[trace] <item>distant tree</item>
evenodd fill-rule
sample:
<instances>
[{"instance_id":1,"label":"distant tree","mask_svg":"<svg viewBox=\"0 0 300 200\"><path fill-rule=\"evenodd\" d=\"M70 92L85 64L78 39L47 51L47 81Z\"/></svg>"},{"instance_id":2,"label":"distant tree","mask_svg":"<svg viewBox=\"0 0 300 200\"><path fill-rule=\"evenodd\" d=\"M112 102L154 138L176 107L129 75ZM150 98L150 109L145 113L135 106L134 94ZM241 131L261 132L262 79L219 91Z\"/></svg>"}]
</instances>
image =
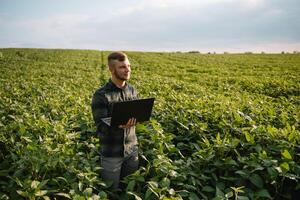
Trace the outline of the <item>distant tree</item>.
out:
<instances>
[{"instance_id":1,"label":"distant tree","mask_svg":"<svg viewBox=\"0 0 300 200\"><path fill-rule=\"evenodd\" d=\"M229 52L224 51L224 54L229 54Z\"/></svg>"},{"instance_id":2,"label":"distant tree","mask_svg":"<svg viewBox=\"0 0 300 200\"><path fill-rule=\"evenodd\" d=\"M265 54L264 50L263 52L262 50L261 54Z\"/></svg>"},{"instance_id":3,"label":"distant tree","mask_svg":"<svg viewBox=\"0 0 300 200\"><path fill-rule=\"evenodd\" d=\"M283 52L282 50L281 54L285 54L284 50Z\"/></svg>"},{"instance_id":4,"label":"distant tree","mask_svg":"<svg viewBox=\"0 0 300 200\"><path fill-rule=\"evenodd\" d=\"M209 54L211 54L211 52L206 53Z\"/></svg>"},{"instance_id":5,"label":"distant tree","mask_svg":"<svg viewBox=\"0 0 300 200\"><path fill-rule=\"evenodd\" d=\"M201 53L198 51L190 51L187 53Z\"/></svg>"},{"instance_id":6,"label":"distant tree","mask_svg":"<svg viewBox=\"0 0 300 200\"><path fill-rule=\"evenodd\" d=\"M300 54L300 51L293 51L293 54Z\"/></svg>"},{"instance_id":7,"label":"distant tree","mask_svg":"<svg viewBox=\"0 0 300 200\"><path fill-rule=\"evenodd\" d=\"M245 54L254 54L250 51L246 51L248 52L245 52Z\"/></svg>"}]
</instances>

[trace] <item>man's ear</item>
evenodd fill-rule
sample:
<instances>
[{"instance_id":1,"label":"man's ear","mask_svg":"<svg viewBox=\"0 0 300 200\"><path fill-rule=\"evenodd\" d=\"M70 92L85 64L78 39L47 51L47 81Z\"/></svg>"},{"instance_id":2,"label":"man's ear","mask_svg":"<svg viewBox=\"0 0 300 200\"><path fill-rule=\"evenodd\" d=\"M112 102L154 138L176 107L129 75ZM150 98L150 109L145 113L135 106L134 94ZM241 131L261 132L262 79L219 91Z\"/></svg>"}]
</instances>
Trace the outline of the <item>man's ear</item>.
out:
<instances>
[{"instance_id":1,"label":"man's ear","mask_svg":"<svg viewBox=\"0 0 300 200\"><path fill-rule=\"evenodd\" d=\"M112 72L114 71L114 66L110 65L108 65L109 71Z\"/></svg>"}]
</instances>

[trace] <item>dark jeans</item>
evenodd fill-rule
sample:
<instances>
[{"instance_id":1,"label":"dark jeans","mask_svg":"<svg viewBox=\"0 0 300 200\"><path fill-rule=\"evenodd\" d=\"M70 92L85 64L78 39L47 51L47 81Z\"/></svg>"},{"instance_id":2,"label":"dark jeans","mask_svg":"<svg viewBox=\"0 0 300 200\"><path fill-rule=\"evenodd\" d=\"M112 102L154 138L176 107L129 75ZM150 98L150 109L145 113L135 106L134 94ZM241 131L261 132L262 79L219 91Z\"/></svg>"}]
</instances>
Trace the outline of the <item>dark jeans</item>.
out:
<instances>
[{"instance_id":1,"label":"dark jeans","mask_svg":"<svg viewBox=\"0 0 300 200\"><path fill-rule=\"evenodd\" d=\"M101 176L103 180L108 180L113 181L113 183L112 187L115 189L119 188L120 180L121 180L128 175L129 175L135 172L138 168L139 163L138 156L138 151L135 151L130 154L124 157L105 157L101 156L101 168L102 166L101 172Z\"/></svg>"}]
</instances>

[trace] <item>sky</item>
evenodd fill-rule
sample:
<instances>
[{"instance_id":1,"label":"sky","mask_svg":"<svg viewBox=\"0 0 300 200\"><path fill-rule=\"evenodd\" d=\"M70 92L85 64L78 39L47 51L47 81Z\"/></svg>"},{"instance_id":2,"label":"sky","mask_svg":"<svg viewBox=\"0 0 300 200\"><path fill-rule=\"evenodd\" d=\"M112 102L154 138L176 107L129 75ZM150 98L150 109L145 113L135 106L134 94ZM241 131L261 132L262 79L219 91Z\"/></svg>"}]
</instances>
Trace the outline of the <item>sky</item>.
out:
<instances>
[{"instance_id":1,"label":"sky","mask_svg":"<svg viewBox=\"0 0 300 200\"><path fill-rule=\"evenodd\" d=\"M0 48L18 47L25 48L57 48L138 51L189 51L212 52L259 52L263 51L273 53L284 51L289 52L300 51L300 0L294 0L112 0L108 1L100 0L0 0Z\"/></svg>"}]
</instances>

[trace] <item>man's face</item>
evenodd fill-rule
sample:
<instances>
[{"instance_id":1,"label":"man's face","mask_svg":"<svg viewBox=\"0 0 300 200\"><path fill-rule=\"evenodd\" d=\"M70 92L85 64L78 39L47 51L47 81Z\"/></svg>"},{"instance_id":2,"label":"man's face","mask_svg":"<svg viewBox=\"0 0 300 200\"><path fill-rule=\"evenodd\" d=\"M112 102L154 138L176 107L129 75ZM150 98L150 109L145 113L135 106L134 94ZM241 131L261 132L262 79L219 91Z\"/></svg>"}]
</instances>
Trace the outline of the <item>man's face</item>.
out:
<instances>
[{"instance_id":1,"label":"man's face","mask_svg":"<svg viewBox=\"0 0 300 200\"><path fill-rule=\"evenodd\" d=\"M112 74L118 79L124 81L125 81L129 80L131 71L130 63L128 59L123 60L125 61L117 61L119 60L114 61L113 65L114 65L111 69Z\"/></svg>"}]
</instances>

